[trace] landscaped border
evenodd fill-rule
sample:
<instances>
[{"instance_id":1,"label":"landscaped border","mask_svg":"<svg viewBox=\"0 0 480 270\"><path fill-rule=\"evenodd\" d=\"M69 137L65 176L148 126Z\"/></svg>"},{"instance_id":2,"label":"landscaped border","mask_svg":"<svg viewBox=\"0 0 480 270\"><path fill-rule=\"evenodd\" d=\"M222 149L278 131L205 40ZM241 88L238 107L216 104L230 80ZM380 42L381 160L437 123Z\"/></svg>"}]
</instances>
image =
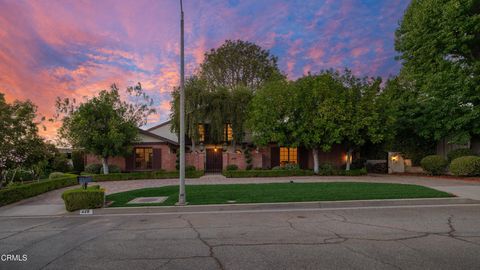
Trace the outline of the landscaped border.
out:
<instances>
[{"instance_id":1,"label":"landscaped border","mask_svg":"<svg viewBox=\"0 0 480 270\"><path fill-rule=\"evenodd\" d=\"M41 180L37 182L15 186L10 187L0 190L0 206L3 206L9 204L28 198L47 192L53 190L61 188L70 186L77 185L77 176L69 176L58 178L50 180Z\"/></svg>"},{"instance_id":2,"label":"landscaped border","mask_svg":"<svg viewBox=\"0 0 480 270\"><path fill-rule=\"evenodd\" d=\"M262 177L277 177L300 176L312 176L316 174L311 170L299 170L301 169L288 170L283 170L226 170L221 173L228 178L239 178ZM323 173L319 175L326 176L358 176L367 175L366 169L356 169L348 171L340 170L333 171L328 174Z\"/></svg>"},{"instance_id":3,"label":"landscaped border","mask_svg":"<svg viewBox=\"0 0 480 270\"><path fill-rule=\"evenodd\" d=\"M112 173L105 175L101 174L93 175L92 176L95 182L112 181L136 180L149 179L170 179L179 177L179 171L150 171L148 172L142 172L120 173ZM203 171L196 170L194 171L186 171L185 174L186 178L198 178L204 175Z\"/></svg>"}]
</instances>

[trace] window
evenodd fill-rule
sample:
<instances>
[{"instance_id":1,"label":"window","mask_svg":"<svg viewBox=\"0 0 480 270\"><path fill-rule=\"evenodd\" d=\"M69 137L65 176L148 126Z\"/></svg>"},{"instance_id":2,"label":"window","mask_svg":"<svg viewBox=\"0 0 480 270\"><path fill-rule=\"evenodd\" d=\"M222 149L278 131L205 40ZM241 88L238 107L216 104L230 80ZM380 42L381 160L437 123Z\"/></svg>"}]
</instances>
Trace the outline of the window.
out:
<instances>
[{"instance_id":1,"label":"window","mask_svg":"<svg viewBox=\"0 0 480 270\"><path fill-rule=\"evenodd\" d=\"M135 148L135 169L138 170L148 170L152 169L152 166L153 152L152 148Z\"/></svg>"},{"instance_id":2,"label":"window","mask_svg":"<svg viewBox=\"0 0 480 270\"><path fill-rule=\"evenodd\" d=\"M199 142L205 142L205 126L203 124L199 124L198 127L198 136Z\"/></svg>"},{"instance_id":3,"label":"window","mask_svg":"<svg viewBox=\"0 0 480 270\"><path fill-rule=\"evenodd\" d=\"M283 166L286 164L290 163L297 164L297 148L294 148L280 147L280 165Z\"/></svg>"},{"instance_id":4,"label":"window","mask_svg":"<svg viewBox=\"0 0 480 270\"><path fill-rule=\"evenodd\" d=\"M224 131L224 141L227 142L231 142L233 138L233 131L231 125L232 124L225 124Z\"/></svg>"}]
</instances>

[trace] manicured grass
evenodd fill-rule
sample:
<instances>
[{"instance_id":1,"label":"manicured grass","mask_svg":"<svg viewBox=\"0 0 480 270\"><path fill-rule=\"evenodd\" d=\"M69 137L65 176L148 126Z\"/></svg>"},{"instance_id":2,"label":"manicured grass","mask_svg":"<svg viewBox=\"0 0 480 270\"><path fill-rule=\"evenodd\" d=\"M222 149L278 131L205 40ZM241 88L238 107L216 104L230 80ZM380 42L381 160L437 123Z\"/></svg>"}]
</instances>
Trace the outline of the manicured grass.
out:
<instances>
[{"instance_id":1,"label":"manicured grass","mask_svg":"<svg viewBox=\"0 0 480 270\"><path fill-rule=\"evenodd\" d=\"M426 187L414 185L381 183L337 182L329 182L327 183L287 183L253 184L211 185L191 185L186 187L187 200L190 205L211 204L225 204L229 201L235 201L235 203L252 203L285 202L328 201L351 200L386 199L425 198L454 197L452 195ZM174 205L178 199L178 186L165 186L167 187L150 188L135 190L113 194L107 196L107 201L113 201L112 207L141 206L145 206L160 205L165 206ZM168 196L168 198L163 204L126 204L131 200L138 197L155 197L157 196Z\"/></svg>"}]
</instances>

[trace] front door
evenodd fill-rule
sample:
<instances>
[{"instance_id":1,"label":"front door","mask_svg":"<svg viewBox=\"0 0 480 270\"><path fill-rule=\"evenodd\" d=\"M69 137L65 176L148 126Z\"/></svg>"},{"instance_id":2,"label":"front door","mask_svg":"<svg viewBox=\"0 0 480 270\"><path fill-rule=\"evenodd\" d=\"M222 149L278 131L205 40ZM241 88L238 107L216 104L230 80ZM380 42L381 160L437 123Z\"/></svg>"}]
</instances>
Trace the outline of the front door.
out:
<instances>
[{"instance_id":1,"label":"front door","mask_svg":"<svg viewBox=\"0 0 480 270\"><path fill-rule=\"evenodd\" d=\"M206 172L215 172L213 173L221 172L223 167L222 152L220 149L206 149Z\"/></svg>"}]
</instances>

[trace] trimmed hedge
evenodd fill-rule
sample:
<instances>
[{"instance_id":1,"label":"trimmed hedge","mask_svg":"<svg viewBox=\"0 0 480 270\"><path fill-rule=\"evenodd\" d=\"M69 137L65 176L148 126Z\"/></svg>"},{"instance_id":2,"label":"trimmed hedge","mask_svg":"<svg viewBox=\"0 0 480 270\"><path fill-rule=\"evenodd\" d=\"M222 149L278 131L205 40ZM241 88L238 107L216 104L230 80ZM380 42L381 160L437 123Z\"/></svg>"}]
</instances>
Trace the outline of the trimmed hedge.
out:
<instances>
[{"instance_id":1,"label":"trimmed hedge","mask_svg":"<svg viewBox=\"0 0 480 270\"><path fill-rule=\"evenodd\" d=\"M459 148L461 149L456 149L449 152L448 153L447 155L448 163L450 163L454 160L460 157L471 156L475 156L475 154L471 149L467 148Z\"/></svg>"},{"instance_id":2,"label":"trimmed hedge","mask_svg":"<svg viewBox=\"0 0 480 270\"><path fill-rule=\"evenodd\" d=\"M448 163L446 159L439 155L430 155L423 158L420 163L422 168L427 172L432 175L439 175L445 172L446 169L448 165Z\"/></svg>"},{"instance_id":3,"label":"trimmed hedge","mask_svg":"<svg viewBox=\"0 0 480 270\"><path fill-rule=\"evenodd\" d=\"M473 176L480 175L480 157L476 156L463 156L465 157L460 157L453 160L450 165L450 172L456 176Z\"/></svg>"},{"instance_id":4,"label":"trimmed hedge","mask_svg":"<svg viewBox=\"0 0 480 270\"><path fill-rule=\"evenodd\" d=\"M275 177L298 176L310 176L314 175L313 170L303 170L299 169L295 170L282 170L278 169L276 170L249 170L227 171L223 171L223 175L228 178L237 178L260 177ZM320 170L319 175L341 176L357 176L366 175L367 173L366 168L347 171L343 170L328 170L328 172L325 170Z\"/></svg>"},{"instance_id":5,"label":"trimmed hedge","mask_svg":"<svg viewBox=\"0 0 480 270\"><path fill-rule=\"evenodd\" d=\"M6 205L12 203L28 198L47 192L53 190L77 184L77 180L75 175L67 175L64 177L51 180L44 180L37 182L9 187L4 189L0 189L0 206Z\"/></svg>"},{"instance_id":6,"label":"trimmed hedge","mask_svg":"<svg viewBox=\"0 0 480 270\"><path fill-rule=\"evenodd\" d=\"M313 171L309 170L239 170L235 171L223 171L223 175L228 178L235 178L256 177L271 177L294 176L304 176L313 175Z\"/></svg>"},{"instance_id":7,"label":"trimmed hedge","mask_svg":"<svg viewBox=\"0 0 480 270\"><path fill-rule=\"evenodd\" d=\"M227 165L226 170L229 171L233 171L238 170L238 166L234 164L229 164L231 165Z\"/></svg>"},{"instance_id":8,"label":"trimmed hedge","mask_svg":"<svg viewBox=\"0 0 480 270\"><path fill-rule=\"evenodd\" d=\"M92 175L94 181L98 182L105 181L114 181L129 180L152 179L160 179L179 178L179 172L177 171L165 172L167 171L156 171L154 172L143 172L121 173L113 173L106 175L102 175L100 174L96 175ZM204 171L190 171L186 170L185 174L186 178L198 178L204 175Z\"/></svg>"},{"instance_id":9,"label":"trimmed hedge","mask_svg":"<svg viewBox=\"0 0 480 270\"><path fill-rule=\"evenodd\" d=\"M105 190L100 188L97 184L97 186L91 186L86 189L80 188L68 190L62 194L62 198L64 201L66 209L69 212L81 209L87 209L100 208L104 206L105 200Z\"/></svg>"},{"instance_id":10,"label":"trimmed hedge","mask_svg":"<svg viewBox=\"0 0 480 270\"><path fill-rule=\"evenodd\" d=\"M50 172L49 178L50 180L55 179L61 178L66 176L65 175L63 172L52 172L51 174Z\"/></svg>"}]
</instances>

